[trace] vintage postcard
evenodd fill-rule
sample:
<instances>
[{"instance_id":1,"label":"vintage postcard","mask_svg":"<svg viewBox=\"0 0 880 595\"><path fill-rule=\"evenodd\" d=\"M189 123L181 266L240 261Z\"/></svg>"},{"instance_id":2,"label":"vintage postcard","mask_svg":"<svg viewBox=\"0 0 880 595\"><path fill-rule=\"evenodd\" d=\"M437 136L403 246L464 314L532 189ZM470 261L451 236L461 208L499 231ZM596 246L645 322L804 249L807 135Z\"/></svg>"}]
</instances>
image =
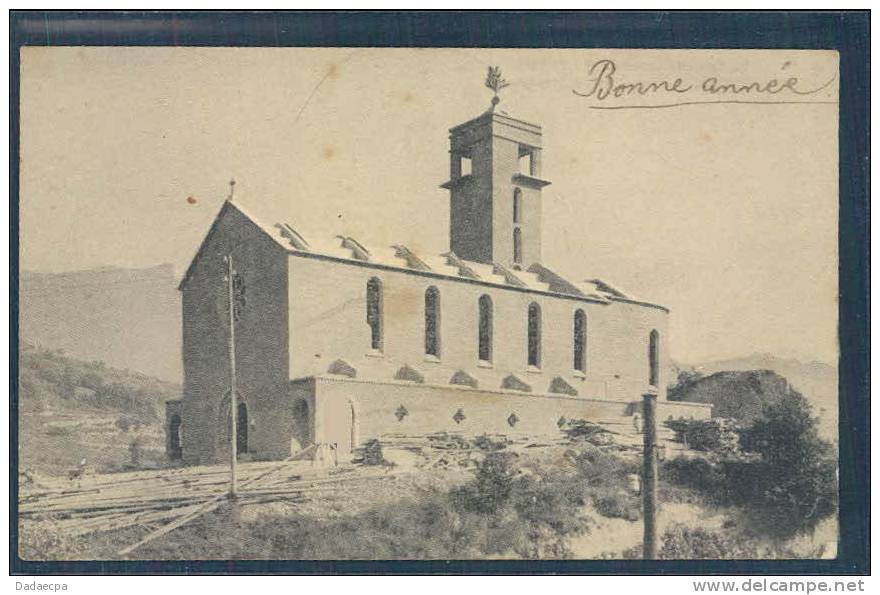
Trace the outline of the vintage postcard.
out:
<instances>
[{"instance_id":1,"label":"vintage postcard","mask_svg":"<svg viewBox=\"0 0 880 595\"><path fill-rule=\"evenodd\" d=\"M829 50L698 50L126 47L23 47L20 52L20 293L18 554L25 560L426 560L829 559L838 556L838 52Z\"/></svg>"}]
</instances>

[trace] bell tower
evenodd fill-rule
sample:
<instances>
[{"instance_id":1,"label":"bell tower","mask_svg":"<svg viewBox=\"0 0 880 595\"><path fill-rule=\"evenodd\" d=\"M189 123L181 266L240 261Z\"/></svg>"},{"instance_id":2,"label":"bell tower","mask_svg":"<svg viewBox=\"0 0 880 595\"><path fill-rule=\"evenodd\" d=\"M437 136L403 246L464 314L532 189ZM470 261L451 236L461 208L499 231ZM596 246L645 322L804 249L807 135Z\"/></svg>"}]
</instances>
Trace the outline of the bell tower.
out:
<instances>
[{"instance_id":1,"label":"bell tower","mask_svg":"<svg viewBox=\"0 0 880 595\"><path fill-rule=\"evenodd\" d=\"M461 259L524 269L541 260L541 189L551 183L541 178L542 131L540 126L514 118L496 109L499 102L498 91L508 84L500 77L500 70L491 66L485 85L495 91L490 108L478 117L450 129L450 180L440 187L450 190L450 248Z\"/></svg>"}]
</instances>

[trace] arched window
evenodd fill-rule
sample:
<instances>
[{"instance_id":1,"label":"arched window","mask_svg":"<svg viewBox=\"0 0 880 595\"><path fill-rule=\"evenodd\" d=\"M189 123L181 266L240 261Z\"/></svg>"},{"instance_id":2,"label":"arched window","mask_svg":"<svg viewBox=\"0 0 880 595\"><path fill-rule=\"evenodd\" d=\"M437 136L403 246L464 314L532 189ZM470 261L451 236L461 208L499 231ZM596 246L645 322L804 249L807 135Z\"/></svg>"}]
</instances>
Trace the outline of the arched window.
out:
<instances>
[{"instance_id":1,"label":"arched window","mask_svg":"<svg viewBox=\"0 0 880 595\"><path fill-rule=\"evenodd\" d=\"M493 305L490 296L486 295L482 295L479 299L479 319L478 330L479 328L478 354L479 360L488 362L492 361L492 345L493 323Z\"/></svg>"},{"instance_id":2,"label":"arched window","mask_svg":"<svg viewBox=\"0 0 880 595\"><path fill-rule=\"evenodd\" d=\"M520 188L515 188L513 196L513 222L517 224L522 222L522 192Z\"/></svg>"},{"instance_id":3,"label":"arched window","mask_svg":"<svg viewBox=\"0 0 880 595\"><path fill-rule=\"evenodd\" d=\"M577 309L574 315L573 330L573 361L575 370L585 373L586 369L587 324L586 315L582 309Z\"/></svg>"},{"instance_id":4,"label":"arched window","mask_svg":"<svg viewBox=\"0 0 880 595\"><path fill-rule=\"evenodd\" d=\"M371 330L371 348L380 352L383 348L383 305L382 286L381 282L378 278L372 277L367 284L367 299L366 318Z\"/></svg>"},{"instance_id":5,"label":"arched window","mask_svg":"<svg viewBox=\"0 0 880 595\"><path fill-rule=\"evenodd\" d=\"M237 405L236 434L236 449L238 454L240 454L248 452L248 413L246 403L242 402Z\"/></svg>"},{"instance_id":6,"label":"arched window","mask_svg":"<svg viewBox=\"0 0 880 595\"><path fill-rule=\"evenodd\" d=\"M659 380L659 361L660 355L659 334L657 330L652 330L649 336L649 384L652 386L658 386Z\"/></svg>"},{"instance_id":7,"label":"arched window","mask_svg":"<svg viewBox=\"0 0 880 595\"><path fill-rule=\"evenodd\" d=\"M440 357L440 298L438 289L432 286L427 289L425 295L425 354Z\"/></svg>"},{"instance_id":8,"label":"arched window","mask_svg":"<svg viewBox=\"0 0 880 595\"><path fill-rule=\"evenodd\" d=\"M518 264L522 264L522 233L521 229L517 227L513 232L513 259L514 263Z\"/></svg>"},{"instance_id":9,"label":"arched window","mask_svg":"<svg viewBox=\"0 0 880 595\"><path fill-rule=\"evenodd\" d=\"M528 366L541 367L541 312L539 304L532 302L528 308L528 320L527 324L528 336Z\"/></svg>"}]
</instances>

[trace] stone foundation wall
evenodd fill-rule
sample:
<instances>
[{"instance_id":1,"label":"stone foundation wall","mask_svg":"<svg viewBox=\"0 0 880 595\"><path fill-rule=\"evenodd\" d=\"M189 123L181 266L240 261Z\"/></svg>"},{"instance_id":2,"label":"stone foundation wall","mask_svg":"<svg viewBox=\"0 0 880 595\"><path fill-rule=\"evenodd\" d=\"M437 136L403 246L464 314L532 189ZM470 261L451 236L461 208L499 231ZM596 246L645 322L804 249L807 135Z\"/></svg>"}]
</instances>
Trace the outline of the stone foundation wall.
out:
<instances>
[{"instance_id":1,"label":"stone foundation wall","mask_svg":"<svg viewBox=\"0 0 880 595\"><path fill-rule=\"evenodd\" d=\"M495 391L400 382L383 383L331 377L313 378L315 408L314 435L318 443L337 444L341 457L351 443L358 445L369 439L392 433L423 434L441 431L457 432L466 435L477 435L485 433L544 435L556 435L560 418L600 421L630 415L640 408L640 394L628 402L499 390ZM680 417L702 419L711 418L711 407L701 404L662 402L658 404L658 420Z\"/></svg>"}]
</instances>

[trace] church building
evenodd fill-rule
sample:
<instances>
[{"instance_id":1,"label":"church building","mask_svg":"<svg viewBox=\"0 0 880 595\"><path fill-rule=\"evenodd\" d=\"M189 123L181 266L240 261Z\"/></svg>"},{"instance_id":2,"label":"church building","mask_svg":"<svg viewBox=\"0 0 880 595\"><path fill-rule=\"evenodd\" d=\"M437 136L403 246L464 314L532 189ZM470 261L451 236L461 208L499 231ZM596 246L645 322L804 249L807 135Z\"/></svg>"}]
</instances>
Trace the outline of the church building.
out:
<instances>
[{"instance_id":1,"label":"church building","mask_svg":"<svg viewBox=\"0 0 880 595\"><path fill-rule=\"evenodd\" d=\"M711 409L704 405L666 401L669 309L627 294L605 281L589 277L564 278L542 259L542 199L550 182L542 176L542 127L497 111L497 96L488 112L450 129L450 178L442 185L450 194L450 250L442 254L419 254L403 245L369 246L350 236L306 237L287 222L264 223L231 199L225 202L182 280L184 398L167 403L168 452L190 464L214 463L229 458L231 421L228 288L225 257L231 257L234 268L237 451L255 460L282 459L314 444L330 447L342 461L367 440L389 434L413 435L440 432L554 435L567 419L599 420L633 414L646 391L658 392L658 417L709 417Z\"/></svg>"}]
</instances>

